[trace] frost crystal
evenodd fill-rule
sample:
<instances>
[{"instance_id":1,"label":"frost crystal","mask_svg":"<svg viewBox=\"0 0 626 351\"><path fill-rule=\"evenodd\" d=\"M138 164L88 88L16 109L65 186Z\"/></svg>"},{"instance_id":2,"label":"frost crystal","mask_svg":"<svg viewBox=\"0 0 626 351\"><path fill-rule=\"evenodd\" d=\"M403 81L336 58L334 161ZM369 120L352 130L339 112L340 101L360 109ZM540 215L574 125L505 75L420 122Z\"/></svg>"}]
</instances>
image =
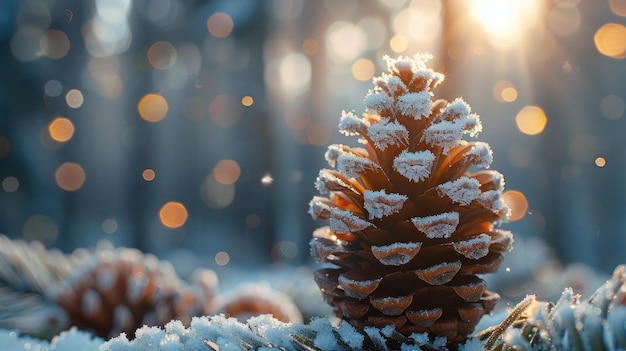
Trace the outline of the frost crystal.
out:
<instances>
[{"instance_id":1,"label":"frost crystal","mask_svg":"<svg viewBox=\"0 0 626 351\"><path fill-rule=\"evenodd\" d=\"M393 159L393 166L396 171L410 180L417 182L426 179L430 174L435 156L432 152L428 150L413 152L404 151Z\"/></svg>"},{"instance_id":2,"label":"frost crystal","mask_svg":"<svg viewBox=\"0 0 626 351\"><path fill-rule=\"evenodd\" d=\"M401 146L408 145L409 132L403 125L397 122L390 122L388 118L383 118L380 123L376 123L370 126L367 130L368 135L375 144L377 148L383 151L390 145Z\"/></svg>"},{"instance_id":3,"label":"frost crystal","mask_svg":"<svg viewBox=\"0 0 626 351\"><path fill-rule=\"evenodd\" d=\"M431 239L440 238L449 238L456 229L459 223L459 213L455 212L448 212L440 214L424 217L417 217L410 219L417 229L425 233L427 237Z\"/></svg>"},{"instance_id":4,"label":"frost crystal","mask_svg":"<svg viewBox=\"0 0 626 351\"><path fill-rule=\"evenodd\" d=\"M492 151L488 143L483 142L476 142L469 151L465 154L464 159L465 163L480 167L489 168L493 160Z\"/></svg>"},{"instance_id":5,"label":"frost crystal","mask_svg":"<svg viewBox=\"0 0 626 351\"><path fill-rule=\"evenodd\" d=\"M397 107L399 108L403 115L411 116L418 121L423 116L430 116L430 106L431 102L430 98L430 94L428 90L424 90L416 93L415 92L409 93L403 95L398 98Z\"/></svg>"},{"instance_id":6,"label":"frost crystal","mask_svg":"<svg viewBox=\"0 0 626 351\"><path fill-rule=\"evenodd\" d=\"M368 125L363 119L359 118L352 112L347 112L343 111L339 123L339 131L343 134L349 136L364 135L367 129Z\"/></svg>"},{"instance_id":7,"label":"frost crystal","mask_svg":"<svg viewBox=\"0 0 626 351\"><path fill-rule=\"evenodd\" d=\"M437 146L443 148L443 153L447 154L450 148L456 146L462 137L464 125L458 122L444 121L438 123L434 123L424 130L422 140L434 146Z\"/></svg>"},{"instance_id":8,"label":"frost crystal","mask_svg":"<svg viewBox=\"0 0 626 351\"><path fill-rule=\"evenodd\" d=\"M318 196L314 196L312 200L310 201L309 206L309 213L313 219L328 220L332 203L328 198Z\"/></svg>"},{"instance_id":9,"label":"frost crystal","mask_svg":"<svg viewBox=\"0 0 626 351\"><path fill-rule=\"evenodd\" d=\"M367 110L373 111L379 114L391 106L391 102L389 96L385 92L374 91L370 90L368 94L365 98L364 103Z\"/></svg>"},{"instance_id":10,"label":"frost crystal","mask_svg":"<svg viewBox=\"0 0 626 351\"><path fill-rule=\"evenodd\" d=\"M402 242L396 242L392 244L381 246L371 246L372 253L379 261L385 265L399 266L407 263L414 258L419 251L423 243L415 242L404 243Z\"/></svg>"},{"instance_id":11,"label":"frost crystal","mask_svg":"<svg viewBox=\"0 0 626 351\"><path fill-rule=\"evenodd\" d=\"M337 158L342 154L346 152L345 149L344 151L345 146L340 144L333 144L329 146L324 156L326 160L331 167L335 167Z\"/></svg>"},{"instance_id":12,"label":"frost crystal","mask_svg":"<svg viewBox=\"0 0 626 351\"><path fill-rule=\"evenodd\" d=\"M370 220L376 218L381 218L385 216L388 216L401 210L408 197L404 195L395 193L387 194L384 189L383 190L377 191L366 190L363 195L364 197L364 208L368 211Z\"/></svg>"},{"instance_id":13,"label":"frost crystal","mask_svg":"<svg viewBox=\"0 0 626 351\"><path fill-rule=\"evenodd\" d=\"M369 171L375 171L381 168L380 166L368 158L359 156L349 152L344 152L338 156L336 162L337 166L337 170L343 174L347 177L352 178L357 178L362 173Z\"/></svg>"},{"instance_id":14,"label":"frost crystal","mask_svg":"<svg viewBox=\"0 0 626 351\"><path fill-rule=\"evenodd\" d=\"M373 224L365 220L360 218L350 211L333 208L330 213L330 218L329 225L331 230L337 233L348 233L365 229L365 228L373 226Z\"/></svg>"},{"instance_id":15,"label":"frost crystal","mask_svg":"<svg viewBox=\"0 0 626 351\"><path fill-rule=\"evenodd\" d=\"M436 187L440 195L448 196L452 201L464 205L468 205L480 195L480 183L476 179L463 176L456 180L447 182L439 185Z\"/></svg>"},{"instance_id":16,"label":"frost crystal","mask_svg":"<svg viewBox=\"0 0 626 351\"><path fill-rule=\"evenodd\" d=\"M453 243L454 250L467 258L476 260L485 256L489 253L489 246L491 241L491 237L486 234L481 234L468 240Z\"/></svg>"}]
</instances>

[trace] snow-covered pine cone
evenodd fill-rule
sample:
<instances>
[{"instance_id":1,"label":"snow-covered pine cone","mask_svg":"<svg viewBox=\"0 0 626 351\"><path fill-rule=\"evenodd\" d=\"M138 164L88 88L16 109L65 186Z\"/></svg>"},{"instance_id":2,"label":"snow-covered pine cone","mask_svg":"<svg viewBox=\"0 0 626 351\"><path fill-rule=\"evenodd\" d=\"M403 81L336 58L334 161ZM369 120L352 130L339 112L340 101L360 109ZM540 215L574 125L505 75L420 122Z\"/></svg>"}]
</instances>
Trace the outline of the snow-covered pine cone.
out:
<instances>
[{"instance_id":1,"label":"snow-covered pine cone","mask_svg":"<svg viewBox=\"0 0 626 351\"><path fill-rule=\"evenodd\" d=\"M67 256L57 250L47 250L42 243L37 241L27 242L20 240L12 240L0 234L0 329L17 329L23 334L44 338L49 338L67 327L67 319L63 310L46 300L45 293L59 282L67 278L80 262L74 256Z\"/></svg>"},{"instance_id":2,"label":"snow-covered pine cone","mask_svg":"<svg viewBox=\"0 0 626 351\"><path fill-rule=\"evenodd\" d=\"M189 324L191 317L201 315L208 299L212 298L217 285L217 278L211 270L195 276L196 283L190 286L183 282L177 275L169 262L158 260L155 256L141 253L139 250L128 248L103 249L96 252L94 261L83 270L70 278L66 286L59 287L52 293L54 301L66 310L72 325L92 332L97 335L105 338L124 332L129 333L144 325L161 326L175 318Z\"/></svg>"},{"instance_id":3,"label":"snow-covered pine cone","mask_svg":"<svg viewBox=\"0 0 626 351\"><path fill-rule=\"evenodd\" d=\"M279 291L272 289L267 283L257 283L253 284L243 284L229 291L224 292L216 296L210 305L211 307L206 314L210 315L223 314L228 317L234 317L243 322L252 317L265 314L269 314L279 321L286 323L302 323L303 319L302 315L298 308L289 296Z\"/></svg>"},{"instance_id":4,"label":"snow-covered pine cone","mask_svg":"<svg viewBox=\"0 0 626 351\"><path fill-rule=\"evenodd\" d=\"M318 269L315 278L327 302L334 307L338 315L357 327L394 325L397 330L406 335L426 332L433 336L447 336L450 343L462 342L474 329L481 316L492 310L500 296L486 289L486 284L477 274L494 272L503 260L502 252L510 250L513 238L510 232L494 228L496 224L507 219L509 210L502 201L504 178L499 172L474 169L490 167L492 152L488 143L462 140L464 134L475 135L482 129L479 118L462 99L432 101L432 89L443 80L443 75L425 67L430 55L392 59L385 57L389 71L374 79L374 87L365 98L365 112L362 119L351 112L343 112L339 124L340 133L359 137L363 147L330 144L325 156L332 169L322 169L315 185L323 197L315 196L310 203L310 212L314 219L329 221L329 226L317 229L310 244L312 255L317 261L331 263L334 267Z\"/></svg>"}]
</instances>

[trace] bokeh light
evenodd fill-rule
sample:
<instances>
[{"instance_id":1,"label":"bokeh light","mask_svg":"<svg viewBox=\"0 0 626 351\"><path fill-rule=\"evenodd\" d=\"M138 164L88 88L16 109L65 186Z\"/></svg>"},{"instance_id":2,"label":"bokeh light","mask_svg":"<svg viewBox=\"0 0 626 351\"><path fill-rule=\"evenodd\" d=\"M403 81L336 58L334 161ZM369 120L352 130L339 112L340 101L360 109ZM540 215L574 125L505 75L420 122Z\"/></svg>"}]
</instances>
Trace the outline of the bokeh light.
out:
<instances>
[{"instance_id":1,"label":"bokeh light","mask_svg":"<svg viewBox=\"0 0 626 351\"><path fill-rule=\"evenodd\" d=\"M517 114L515 118L516 123L519 130L523 133L529 135L535 135L541 133L544 129L547 123L547 117L545 113L541 107L529 105L521 109Z\"/></svg>"},{"instance_id":2,"label":"bokeh light","mask_svg":"<svg viewBox=\"0 0 626 351\"><path fill-rule=\"evenodd\" d=\"M250 96L244 96L241 101L242 105L248 107L253 105L254 101L254 99Z\"/></svg>"},{"instance_id":3,"label":"bokeh light","mask_svg":"<svg viewBox=\"0 0 626 351\"><path fill-rule=\"evenodd\" d=\"M66 94L65 99L68 106L72 108L76 109L82 106L84 99L83 95L81 91L77 89L70 89Z\"/></svg>"},{"instance_id":4,"label":"bokeh light","mask_svg":"<svg viewBox=\"0 0 626 351\"><path fill-rule=\"evenodd\" d=\"M307 57L299 53L290 53L285 55L280 62L279 69L279 74L280 82L284 92L296 95L303 93L309 88L311 77L311 71L312 71L310 63Z\"/></svg>"},{"instance_id":5,"label":"bokeh light","mask_svg":"<svg viewBox=\"0 0 626 351\"><path fill-rule=\"evenodd\" d=\"M118 229L118 225L117 221L111 218L108 218L103 221L101 226L103 231L104 232L108 234L112 234L116 232Z\"/></svg>"},{"instance_id":6,"label":"bokeh light","mask_svg":"<svg viewBox=\"0 0 626 351\"><path fill-rule=\"evenodd\" d=\"M223 251L219 251L221 252L216 253L215 257L214 257L216 264L220 266L223 266L227 265L230 261L230 256L227 252Z\"/></svg>"},{"instance_id":7,"label":"bokeh light","mask_svg":"<svg viewBox=\"0 0 626 351\"><path fill-rule=\"evenodd\" d=\"M261 184L265 186L268 186L272 184L274 180L271 174L265 174L261 179Z\"/></svg>"},{"instance_id":8,"label":"bokeh light","mask_svg":"<svg viewBox=\"0 0 626 351\"><path fill-rule=\"evenodd\" d=\"M40 46L41 54L53 59L59 59L63 57L68 53L70 46L70 42L67 36L63 31L51 29L46 32L40 39Z\"/></svg>"},{"instance_id":9,"label":"bokeh light","mask_svg":"<svg viewBox=\"0 0 626 351\"><path fill-rule=\"evenodd\" d=\"M76 191L82 187L86 179L86 175L83 169L79 164L71 162L66 162L58 167L55 173L55 179L58 186L62 189L68 191Z\"/></svg>"},{"instance_id":10,"label":"bokeh light","mask_svg":"<svg viewBox=\"0 0 626 351\"><path fill-rule=\"evenodd\" d=\"M171 43L163 41L158 41L151 45L147 52L148 61L152 67L156 69L163 70L167 69L171 67L175 64L177 57L177 51Z\"/></svg>"},{"instance_id":11,"label":"bokeh light","mask_svg":"<svg viewBox=\"0 0 626 351\"><path fill-rule=\"evenodd\" d=\"M17 191L19 188L19 181L16 177L10 176L3 179L1 184L2 186L2 190L9 193Z\"/></svg>"},{"instance_id":12,"label":"bokeh light","mask_svg":"<svg viewBox=\"0 0 626 351\"><path fill-rule=\"evenodd\" d=\"M230 35L233 29L234 25L233 21L230 15L226 13L220 12L216 12L209 17L206 23L209 33L215 37L220 38L224 38Z\"/></svg>"},{"instance_id":13,"label":"bokeh light","mask_svg":"<svg viewBox=\"0 0 626 351\"><path fill-rule=\"evenodd\" d=\"M162 224L166 227L171 229L175 229L183 226L187 220L188 214L186 207L182 203L174 201L170 201L163 205L159 211L159 218Z\"/></svg>"},{"instance_id":14,"label":"bokeh light","mask_svg":"<svg viewBox=\"0 0 626 351\"><path fill-rule=\"evenodd\" d=\"M596 166L601 168L605 166L606 164L606 159L603 157L597 157L594 162Z\"/></svg>"},{"instance_id":15,"label":"bokeh light","mask_svg":"<svg viewBox=\"0 0 626 351\"><path fill-rule=\"evenodd\" d=\"M401 35L395 40L400 40L397 44L401 45L391 49L395 51L403 46L402 37L409 43L417 45L432 45L440 33L442 21L441 22L442 2L439 0L431 0L427 1L414 1L408 6L399 11L392 19L392 25L395 35Z\"/></svg>"},{"instance_id":16,"label":"bokeh light","mask_svg":"<svg viewBox=\"0 0 626 351\"><path fill-rule=\"evenodd\" d=\"M142 177L144 180L149 182L154 180L156 176L155 170L148 168L142 172Z\"/></svg>"},{"instance_id":17,"label":"bokeh light","mask_svg":"<svg viewBox=\"0 0 626 351\"><path fill-rule=\"evenodd\" d=\"M218 162L213 169L213 174L216 181L220 183L225 185L234 184L238 180L241 173L241 170L239 165L235 160L226 159Z\"/></svg>"},{"instance_id":18,"label":"bokeh light","mask_svg":"<svg viewBox=\"0 0 626 351\"><path fill-rule=\"evenodd\" d=\"M359 58L352 66L352 73L355 78L360 81L367 81L371 79L374 75L376 70L375 64L369 59L363 58Z\"/></svg>"},{"instance_id":19,"label":"bokeh light","mask_svg":"<svg viewBox=\"0 0 626 351\"><path fill-rule=\"evenodd\" d=\"M405 51L407 49L408 45L408 41L406 37L404 35L396 34L390 39L389 44L390 48L395 52L397 53L401 53Z\"/></svg>"},{"instance_id":20,"label":"bokeh light","mask_svg":"<svg viewBox=\"0 0 626 351\"><path fill-rule=\"evenodd\" d=\"M152 123L161 121L167 114L169 107L166 99L162 96L154 93L150 93L143 96L139 102L137 106L139 114L141 118L147 121Z\"/></svg>"},{"instance_id":21,"label":"bokeh light","mask_svg":"<svg viewBox=\"0 0 626 351\"><path fill-rule=\"evenodd\" d=\"M623 99L621 97L614 95L608 95L602 99L600 105L600 109L602 114L605 118L612 119L619 119L623 114L625 110L626 106Z\"/></svg>"},{"instance_id":22,"label":"bokeh light","mask_svg":"<svg viewBox=\"0 0 626 351\"><path fill-rule=\"evenodd\" d=\"M497 101L502 102L512 102L516 100L518 96L518 91L512 83L508 81L498 81L494 86L493 90L493 94Z\"/></svg>"},{"instance_id":23,"label":"bokeh light","mask_svg":"<svg viewBox=\"0 0 626 351\"><path fill-rule=\"evenodd\" d=\"M609 4L612 11L617 15L624 17L626 17L626 0L609 0Z\"/></svg>"},{"instance_id":24,"label":"bokeh light","mask_svg":"<svg viewBox=\"0 0 626 351\"><path fill-rule=\"evenodd\" d=\"M616 59L622 59L626 57L626 28L624 25L616 23L604 23L596 32L594 36L594 42L597 49L603 55Z\"/></svg>"},{"instance_id":25,"label":"bokeh light","mask_svg":"<svg viewBox=\"0 0 626 351\"><path fill-rule=\"evenodd\" d=\"M49 124L48 129L51 138L56 141L61 142L65 142L69 141L72 137L75 131L74 125L69 119L62 117L57 117Z\"/></svg>"},{"instance_id":26,"label":"bokeh light","mask_svg":"<svg viewBox=\"0 0 626 351\"><path fill-rule=\"evenodd\" d=\"M367 38L364 32L359 27L347 22L341 21L337 21L331 25L327 31L326 42L328 57L338 62L346 62L351 61L360 55L366 47L367 42Z\"/></svg>"},{"instance_id":27,"label":"bokeh light","mask_svg":"<svg viewBox=\"0 0 626 351\"><path fill-rule=\"evenodd\" d=\"M551 9L547 18L549 29L556 35L561 36L565 36L573 34L580 28L581 22L581 14L576 4L568 2L561 2Z\"/></svg>"},{"instance_id":28,"label":"bokeh light","mask_svg":"<svg viewBox=\"0 0 626 351\"><path fill-rule=\"evenodd\" d=\"M302 49L304 53L308 55L312 55L316 54L319 50L319 42L315 39L309 38L304 41L302 45Z\"/></svg>"},{"instance_id":29,"label":"bokeh light","mask_svg":"<svg viewBox=\"0 0 626 351\"><path fill-rule=\"evenodd\" d=\"M24 239L28 241L39 241L48 246L54 242L58 236L59 232L58 227L54 220L47 216L39 214L35 214L28 218L22 226L22 234Z\"/></svg>"},{"instance_id":30,"label":"bokeh light","mask_svg":"<svg viewBox=\"0 0 626 351\"><path fill-rule=\"evenodd\" d=\"M528 202L525 196L522 192L514 190L506 190L502 195L503 202L511 209L509 220L510 222L517 221L523 218L527 214L529 206Z\"/></svg>"},{"instance_id":31,"label":"bokeh light","mask_svg":"<svg viewBox=\"0 0 626 351\"><path fill-rule=\"evenodd\" d=\"M259 215L255 213L250 213L252 214L248 214L245 218L245 221L246 227L251 228L249 229L254 229L258 228L261 224L261 219Z\"/></svg>"},{"instance_id":32,"label":"bokeh light","mask_svg":"<svg viewBox=\"0 0 626 351\"><path fill-rule=\"evenodd\" d=\"M57 80L48 80L44 85L44 90L45 94L51 97L56 97L60 96L63 91L63 87L62 83Z\"/></svg>"},{"instance_id":33,"label":"bokeh light","mask_svg":"<svg viewBox=\"0 0 626 351\"><path fill-rule=\"evenodd\" d=\"M238 122L241 114L241 104L235 97L225 94L220 94L210 104L208 109L211 120L222 127L231 127Z\"/></svg>"},{"instance_id":34,"label":"bokeh light","mask_svg":"<svg viewBox=\"0 0 626 351\"><path fill-rule=\"evenodd\" d=\"M235 186L232 184L224 184L219 182L212 173L205 178L200 187L200 194L202 199L207 206L214 209L222 209L231 205L235 197Z\"/></svg>"}]
</instances>

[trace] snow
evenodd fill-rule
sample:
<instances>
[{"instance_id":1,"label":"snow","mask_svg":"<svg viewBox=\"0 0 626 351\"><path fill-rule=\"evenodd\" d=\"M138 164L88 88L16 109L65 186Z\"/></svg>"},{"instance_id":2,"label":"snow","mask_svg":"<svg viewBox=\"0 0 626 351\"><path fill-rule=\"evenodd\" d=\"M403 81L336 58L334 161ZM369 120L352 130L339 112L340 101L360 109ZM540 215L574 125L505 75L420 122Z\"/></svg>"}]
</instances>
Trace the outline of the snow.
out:
<instances>
[{"instance_id":1,"label":"snow","mask_svg":"<svg viewBox=\"0 0 626 351\"><path fill-rule=\"evenodd\" d=\"M382 218L384 217L400 211L403 207L404 203L408 198L407 196L400 194L393 193L387 194L384 189L383 190L377 191L366 190L363 195L364 197L364 208L368 211L370 220L376 218Z\"/></svg>"},{"instance_id":2,"label":"snow","mask_svg":"<svg viewBox=\"0 0 626 351\"><path fill-rule=\"evenodd\" d=\"M437 215L422 217L415 217L411 219L412 222L418 230L425 233L427 237L431 239L440 238L449 238L456 229L459 223L459 213L455 212L446 212Z\"/></svg>"},{"instance_id":3,"label":"snow","mask_svg":"<svg viewBox=\"0 0 626 351\"><path fill-rule=\"evenodd\" d=\"M372 253L383 265L399 266L407 263L414 258L419 251L423 243L415 242L404 243L400 242L396 242L389 245L379 246L371 246Z\"/></svg>"},{"instance_id":4,"label":"snow","mask_svg":"<svg viewBox=\"0 0 626 351\"><path fill-rule=\"evenodd\" d=\"M381 122L373 124L366 130L369 137L373 142L377 148L383 151L390 146L396 146L400 147L408 145L409 132L403 125L395 121L394 122L390 122L389 118L382 118Z\"/></svg>"},{"instance_id":5,"label":"snow","mask_svg":"<svg viewBox=\"0 0 626 351\"><path fill-rule=\"evenodd\" d=\"M432 124L424 130L422 137L422 141L426 142L430 145L443 148L443 154L448 154L449 149L457 145L463 134L463 124L456 122L444 121Z\"/></svg>"},{"instance_id":6,"label":"snow","mask_svg":"<svg viewBox=\"0 0 626 351\"><path fill-rule=\"evenodd\" d=\"M347 188L352 188L342 180L332 173L333 171L326 169L321 169L318 176L316 179L315 186L318 191L322 194L326 194L330 192L330 190L328 187L328 183L335 183L342 187Z\"/></svg>"},{"instance_id":7,"label":"snow","mask_svg":"<svg viewBox=\"0 0 626 351\"><path fill-rule=\"evenodd\" d=\"M342 114L340 118L338 127L340 132L341 133L348 136L365 135L368 125L362 118L358 118L353 111L348 112L342 111Z\"/></svg>"},{"instance_id":8,"label":"snow","mask_svg":"<svg viewBox=\"0 0 626 351\"><path fill-rule=\"evenodd\" d=\"M429 150L410 152L407 150L402 150L404 151L394 158L393 163L394 169L399 173L410 180L415 182L426 179L430 174L435 157L435 155Z\"/></svg>"},{"instance_id":9,"label":"snow","mask_svg":"<svg viewBox=\"0 0 626 351\"><path fill-rule=\"evenodd\" d=\"M463 205L468 205L480 195L480 183L476 179L463 176L456 180L447 182L439 185L436 188L439 194L447 196L454 202Z\"/></svg>"},{"instance_id":10,"label":"snow","mask_svg":"<svg viewBox=\"0 0 626 351\"><path fill-rule=\"evenodd\" d=\"M502 199L502 194L501 190L489 190L482 193L477 199L478 203L479 203L484 207L496 213L503 212L507 218L510 212L510 208L506 205Z\"/></svg>"},{"instance_id":11,"label":"snow","mask_svg":"<svg viewBox=\"0 0 626 351\"><path fill-rule=\"evenodd\" d=\"M352 349L359 349L362 347L364 339L364 335L357 331L354 327L344 320L342 320L341 324L337 331L342 340Z\"/></svg>"},{"instance_id":12,"label":"snow","mask_svg":"<svg viewBox=\"0 0 626 351\"><path fill-rule=\"evenodd\" d=\"M473 165L479 167L489 168L493 160L493 156L492 151L488 143L482 142L476 142L469 151L465 153L463 162L466 164Z\"/></svg>"},{"instance_id":13,"label":"snow","mask_svg":"<svg viewBox=\"0 0 626 351\"><path fill-rule=\"evenodd\" d=\"M330 217L330 211L332 203L328 198L318 196L314 196L312 200L309 203L309 209L308 213L310 214L313 219L320 220L328 220Z\"/></svg>"},{"instance_id":14,"label":"snow","mask_svg":"<svg viewBox=\"0 0 626 351\"><path fill-rule=\"evenodd\" d=\"M337 158L342 154L345 153L345 145L339 144L331 144L333 145L329 145L327 150L324 156L326 160L331 167L335 167Z\"/></svg>"},{"instance_id":15,"label":"snow","mask_svg":"<svg viewBox=\"0 0 626 351\"><path fill-rule=\"evenodd\" d=\"M428 90L424 90L420 92L411 92L400 96L396 104L397 108L401 111L403 115L412 116L416 120L422 119L422 116L430 116L430 106L431 104L430 93Z\"/></svg>"},{"instance_id":16,"label":"snow","mask_svg":"<svg viewBox=\"0 0 626 351\"><path fill-rule=\"evenodd\" d=\"M384 110L389 109L392 105L392 101L387 93L376 90L370 90L366 96L364 100L364 104L366 108L366 111L372 111L378 114L382 113Z\"/></svg>"},{"instance_id":17,"label":"snow","mask_svg":"<svg viewBox=\"0 0 626 351\"><path fill-rule=\"evenodd\" d=\"M407 87L398 76L386 74L382 74L384 76L380 77L382 85L384 85L390 95L395 95L402 94L407 91Z\"/></svg>"},{"instance_id":18,"label":"snow","mask_svg":"<svg viewBox=\"0 0 626 351\"><path fill-rule=\"evenodd\" d=\"M335 335L333 331L333 327L328 319L321 318L317 318L310 322L310 326L317 332L313 341L316 347L322 350L333 350L337 349L338 344Z\"/></svg>"},{"instance_id":19,"label":"snow","mask_svg":"<svg viewBox=\"0 0 626 351\"><path fill-rule=\"evenodd\" d=\"M461 241L453 243L454 250L467 258L476 260L485 256L489 253L489 248L491 240L490 236L486 234L481 234L468 240Z\"/></svg>"},{"instance_id":20,"label":"snow","mask_svg":"<svg viewBox=\"0 0 626 351\"><path fill-rule=\"evenodd\" d=\"M386 344L386 340L385 339L378 328L374 327L373 327L368 326L364 327L364 332L368 335L370 339L374 344L377 349L377 350L384 351L388 351L389 349Z\"/></svg>"},{"instance_id":21,"label":"snow","mask_svg":"<svg viewBox=\"0 0 626 351\"><path fill-rule=\"evenodd\" d=\"M348 233L358 231L373 226L373 224L355 215L353 212L336 208L332 208L330 214L330 218L329 225L332 231L339 233Z\"/></svg>"},{"instance_id":22,"label":"snow","mask_svg":"<svg viewBox=\"0 0 626 351\"><path fill-rule=\"evenodd\" d=\"M339 155L336 161L337 170L344 174L347 178L357 178L362 173L369 171L376 171L380 169L380 166L368 158L359 156L348 152L344 152Z\"/></svg>"},{"instance_id":23,"label":"snow","mask_svg":"<svg viewBox=\"0 0 626 351\"><path fill-rule=\"evenodd\" d=\"M358 299L362 299L368 297L371 293L377 289L379 284L382 280L382 278L375 279L361 280L356 280L349 278L344 274L340 274L338 278L338 282L340 287L344 290L346 296L353 297Z\"/></svg>"}]
</instances>

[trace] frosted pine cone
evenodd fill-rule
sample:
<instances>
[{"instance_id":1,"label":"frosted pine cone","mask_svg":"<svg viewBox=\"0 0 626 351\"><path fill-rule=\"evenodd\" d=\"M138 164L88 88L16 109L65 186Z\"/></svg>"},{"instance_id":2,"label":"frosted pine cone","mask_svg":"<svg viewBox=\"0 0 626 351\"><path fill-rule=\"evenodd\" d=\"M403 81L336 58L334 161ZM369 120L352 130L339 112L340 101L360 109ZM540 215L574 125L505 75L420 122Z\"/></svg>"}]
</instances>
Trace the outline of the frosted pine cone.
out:
<instances>
[{"instance_id":1,"label":"frosted pine cone","mask_svg":"<svg viewBox=\"0 0 626 351\"><path fill-rule=\"evenodd\" d=\"M325 156L332 169L322 169L315 185L324 197L314 197L310 204L310 212L314 219L329 220L329 226L317 229L310 244L312 254L317 261L331 263L334 267L317 270L315 278L327 302L334 307L338 315L357 327L394 325L397 330L406 335L426 332L434 336L447 336L449 342L461 342L473 331L481 316L492 310L500 296L486 290L486 283L476 274L494 272L503 260L502 253L511 248L512 233L493 228L499 222L506 220L509 212L501 197L504 185L504 178L499 172L470 169L489 167L493 157L489 145L483 142L461 140L466 133L473 137L482 130L479 118L462 99L431 101L432 89L443 80L443 75L425 67L430 55L418 55L413 58L387 59L388 72L374 79L374 87L365 98L365 113L362 119L351 112L342 114L338 127L344 135L359 136L363 147L330 145Z\"/></svg>"},{"instance_id":2,"label":"frosted pine cone","mask_svg":"<svg viewBox=\"0 0 626 351\"><path fill-rule=\"evenodd\" d=\"M123 332L129 333L145 324L152 326L165 324L173 319L178 319L189 324L191 317L201 315L207 300L213 296L217 283L216 275L210 271L195 274L196 285L189 286L179 279L171 265L165 261L159 261L154 255L142 254L139 250L127 248L99 250L95 260L87 269L70 279L68 286L60 288L52 295L55 302L66 310L72 325L94 332L97 336L106 337L113 336Z\"/></svg>"}]
</instances>

